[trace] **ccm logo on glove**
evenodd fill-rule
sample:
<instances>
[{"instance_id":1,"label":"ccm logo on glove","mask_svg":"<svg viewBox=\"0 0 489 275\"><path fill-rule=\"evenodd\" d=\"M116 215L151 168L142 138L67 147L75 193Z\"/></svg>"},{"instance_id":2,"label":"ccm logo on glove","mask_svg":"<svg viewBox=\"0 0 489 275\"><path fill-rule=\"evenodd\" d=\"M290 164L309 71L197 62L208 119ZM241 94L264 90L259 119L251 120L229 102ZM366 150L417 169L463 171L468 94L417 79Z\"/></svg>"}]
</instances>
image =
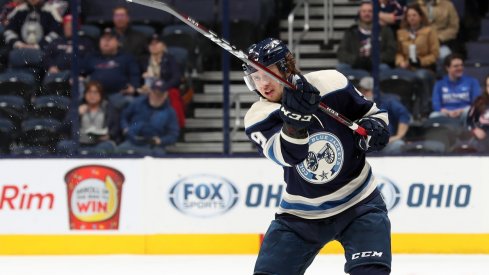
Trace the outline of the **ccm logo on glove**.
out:
<instances>
[{"instance_id":1,"label":"ccm logo on glove","mask_svg":"<svg viewBox=\"0 0 489 275\"><path fill-rule=\"evenodd\" d=\"M299 121L310 122L312 118L312 115L303 115L289 111L283 106L280 109L283 115L291 119Z\"/></svg>"}]
</instances>

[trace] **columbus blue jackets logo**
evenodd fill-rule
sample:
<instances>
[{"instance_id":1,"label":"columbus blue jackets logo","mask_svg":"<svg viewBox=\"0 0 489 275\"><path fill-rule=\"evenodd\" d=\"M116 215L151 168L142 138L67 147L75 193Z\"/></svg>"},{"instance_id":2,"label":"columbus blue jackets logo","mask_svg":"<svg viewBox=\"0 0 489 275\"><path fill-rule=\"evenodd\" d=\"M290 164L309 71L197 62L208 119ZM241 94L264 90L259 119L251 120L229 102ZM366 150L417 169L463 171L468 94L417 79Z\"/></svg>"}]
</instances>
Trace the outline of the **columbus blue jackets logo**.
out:
<instances>
[{"instance_id":1,"label":"columbus blue jackets logo","mask_svg":"<svg viewBox=\"0 0 489 275\"><path fill-rule=\"evenodd\" d=\"M297 171L302 178L307 181L314 184L324 184L334 179L339 173L344 161L344 151L339 138L331 133L320 132L312 135L309 139L309 150L308 157L301 163L296 166Z\"/></svg>"}]
</instances>

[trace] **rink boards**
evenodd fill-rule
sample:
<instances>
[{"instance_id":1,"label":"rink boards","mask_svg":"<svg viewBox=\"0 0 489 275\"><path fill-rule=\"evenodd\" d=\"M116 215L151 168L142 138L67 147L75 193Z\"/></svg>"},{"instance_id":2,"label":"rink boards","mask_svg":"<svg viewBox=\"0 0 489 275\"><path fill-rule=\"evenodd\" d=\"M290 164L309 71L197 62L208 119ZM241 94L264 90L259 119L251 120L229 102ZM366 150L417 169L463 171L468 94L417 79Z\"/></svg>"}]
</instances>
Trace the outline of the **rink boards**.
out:
<instances>
[{"instance_id":1,"label":"rink boards","mask_svg":"<svg viewBox=\"0 0 489 275\"><path fill-rule=\"evenodd\" d=\"M265 159L249 158L197 158L161 159L145 158L141 159L86 159L0 160L0 254L182 254L256 254L263 235L273 217L284 188L282 168ZM384 157L386 158L368 158L379 186L385 198L392 224L393 252L398 253L489 253L489 199L489 174L484 172L484 167L489 167L489 157ZM337 243L330 243L322 253L341 253L343 248Z\"/></svg>"}]
</instances>

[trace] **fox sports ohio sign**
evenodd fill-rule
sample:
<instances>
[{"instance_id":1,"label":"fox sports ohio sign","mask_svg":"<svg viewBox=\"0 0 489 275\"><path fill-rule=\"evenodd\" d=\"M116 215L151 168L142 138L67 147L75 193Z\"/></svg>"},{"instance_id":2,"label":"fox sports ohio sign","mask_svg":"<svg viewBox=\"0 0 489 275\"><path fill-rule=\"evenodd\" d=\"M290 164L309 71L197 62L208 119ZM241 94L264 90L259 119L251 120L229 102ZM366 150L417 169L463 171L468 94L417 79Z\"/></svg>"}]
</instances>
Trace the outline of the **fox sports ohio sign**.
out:
<instances>
[{"instance_id":1,"label":"fox sports ohio sign","mask_svg":"<svg viewBox=\"0 0 489 275\"><path fill-rule=\"evenodd\" d=\"M204 218L221 215L227 212L235 206L238 201L239 195L238 190L232 182L222 177L208 174L200 174L185 177L176 182L171 188L169 194L169 199L172 205L179 211L187 215Z\"/></svg>"}]
</instances>

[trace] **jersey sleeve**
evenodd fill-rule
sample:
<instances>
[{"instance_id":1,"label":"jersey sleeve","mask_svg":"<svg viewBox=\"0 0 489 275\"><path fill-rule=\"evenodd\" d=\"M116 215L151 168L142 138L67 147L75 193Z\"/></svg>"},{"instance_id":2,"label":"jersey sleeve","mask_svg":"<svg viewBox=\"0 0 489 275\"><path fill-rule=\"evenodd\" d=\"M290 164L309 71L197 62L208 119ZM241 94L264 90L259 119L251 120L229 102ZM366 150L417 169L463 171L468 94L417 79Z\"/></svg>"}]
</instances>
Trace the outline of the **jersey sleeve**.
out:
<instances>
[{"instance_id":1,"label":"jersey sleeve","mask_svg":"<svg viewBox=\"0 0 489 275\"><path fill-rule=\"evenodd\" d=\"M302 139L292 138L286 135L282 130L283 123L279 115L280 104L263 101L259 101L252 106L245 117L245 132L253 143L257 145L258 151L267 158L282 166L290 167L304 160L307 155L309 138L308 136Z\"/></svg>"},{"instance_id":2,"label":"jersey sleeve","mask_svg":"<svg viewBox=\"0 0 489 275\"><path fill-rule=\"evenodd\" d=\"M382 120L388 125L388 115L386 110L379 109L375 103L366 99L346 77L341 73L335 70L324 70L311 73L305 75L306 79L320 91L322 98L322 102L351 120L356 121L365 117L373 117Z\"/></svg>"}]
</instances>

